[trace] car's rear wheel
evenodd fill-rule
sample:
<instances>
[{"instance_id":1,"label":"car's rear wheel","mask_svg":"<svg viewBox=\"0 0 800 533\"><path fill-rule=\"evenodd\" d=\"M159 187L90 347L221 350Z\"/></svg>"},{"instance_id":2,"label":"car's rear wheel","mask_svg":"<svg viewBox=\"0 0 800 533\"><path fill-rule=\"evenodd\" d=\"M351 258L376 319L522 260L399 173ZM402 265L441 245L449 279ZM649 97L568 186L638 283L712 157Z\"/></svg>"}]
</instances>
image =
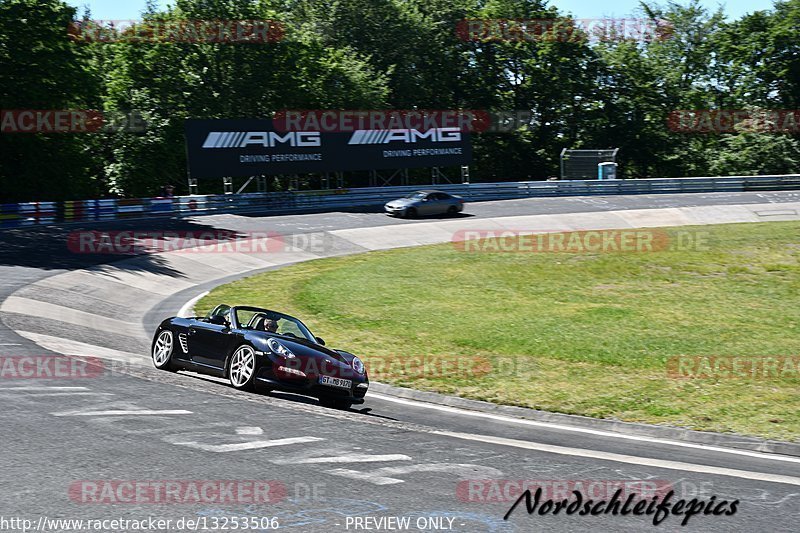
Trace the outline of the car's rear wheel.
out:
<instances>
[{"instance_id":1,"label":"car's rear wheel","mask_svg":"<svg viewBox=\"0 0 800 533\"><path fill-rule=\"evenodd\" d=\"M454 215L458 213L458 208L455 206L450 206L447 211L448 214L450 215Z\"/></svg>"},{"instance_id":2,"label":"car's rear wheel","mask_svg":"<svg viewBox=\"0 0 800 533\"><path fill-rule=\"evenodd\" d=\"M174 349L174 336L172 331L165 329L158 334L153 344L152 353L152 357L154 365L158 370L173 371L177 370L172 360Z\"/></svg>"},{"instance_id":3,"label":"car's rear wheel","mask_svg":"<svg viewBox=\"0 0 800 533\"><path fill-rule=\"evenodd\" d=\"M349 410L352 405L351 401L343 399L319 398L320 405L325 407L337 409L342 410Z\"/></svg>"},{"instance_id":4,"label":"car's rear wheel","mask_svg":"<svg viewBox=\"0 0 800 533\"><path fill-rule=\"evenodd\" d=\"M405 217L410 218L416 218L417 214L417 210L416 209L412 207L413 208L407 208L405 211Z\"/></svg>"},{"instance_id":5,"label":"car's rear wheel","mask_svg":"<svg viewBox=\"0 0 800 533\"><path fill-rule=\"evenodd\" d=\"M238 347L231 358L228 372L228 376L231 386L239 390L252 390L255 379L255 350L250 346L245 344Z\"/></svg>"}]
</instances>

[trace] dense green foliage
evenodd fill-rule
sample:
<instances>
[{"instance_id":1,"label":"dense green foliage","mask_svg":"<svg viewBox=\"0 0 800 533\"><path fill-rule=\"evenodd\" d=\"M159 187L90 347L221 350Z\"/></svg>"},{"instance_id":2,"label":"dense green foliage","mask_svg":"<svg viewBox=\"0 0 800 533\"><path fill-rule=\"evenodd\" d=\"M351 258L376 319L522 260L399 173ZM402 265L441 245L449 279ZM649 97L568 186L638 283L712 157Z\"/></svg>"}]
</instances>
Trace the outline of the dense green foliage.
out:
<instances>
[{"instance_id":1,"label":"dense green foliage","mask_svg":"<svg viewBox=\"0 0 800 533\"><path fill-rule=\"evenodd\" d=\"M67 32L69 21L92 18L57 0L0 0L0 109L61 109L140 110L149 126L146 133L42 134L0 134L0 201L82 198L110 193L134 196L154 195L165 182L183 185L186 168L182 126L184 118L265 117L280 109L445 109L530 110L533 124L509 133L486 133L476 136L472 180L542 179L557 174L560 149L620 147L621 172L626 178L748 173L779 173L800 171L800 145L797 134L734 132L720 134L675 132L666 126L671 111L690 109L799 109L800 95L800 0L778 1L773 9L730 21L699 6L643 4L636 17L669 22L669 39L534 40L461 40L456 30L463 19L563 19L567 16L542 0L178 0L167 12L151 6L142 16L149 21L271 19L283 22L285 38L268 44L240 44L168 42L81 42Z\"/></svg>"}]
</instances>

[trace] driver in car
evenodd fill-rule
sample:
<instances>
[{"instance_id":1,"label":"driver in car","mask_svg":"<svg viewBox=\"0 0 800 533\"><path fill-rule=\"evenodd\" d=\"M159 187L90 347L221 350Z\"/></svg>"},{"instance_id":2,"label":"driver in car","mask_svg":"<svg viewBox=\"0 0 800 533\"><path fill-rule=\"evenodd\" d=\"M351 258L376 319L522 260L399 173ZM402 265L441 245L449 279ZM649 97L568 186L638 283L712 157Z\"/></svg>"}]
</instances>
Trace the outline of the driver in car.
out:
<instances>
[{"instance_id":1,"label":"driver in car","mask_svg":"<svg viewBox=\"0 0 800 533\"><path fill-rule=\"evenodd\" d=\"M265 331L272 333L277 333L278 328L278 324L277 321L270 319L266 319L263 324L263 327Z\"/></svg>"}]
</instances>

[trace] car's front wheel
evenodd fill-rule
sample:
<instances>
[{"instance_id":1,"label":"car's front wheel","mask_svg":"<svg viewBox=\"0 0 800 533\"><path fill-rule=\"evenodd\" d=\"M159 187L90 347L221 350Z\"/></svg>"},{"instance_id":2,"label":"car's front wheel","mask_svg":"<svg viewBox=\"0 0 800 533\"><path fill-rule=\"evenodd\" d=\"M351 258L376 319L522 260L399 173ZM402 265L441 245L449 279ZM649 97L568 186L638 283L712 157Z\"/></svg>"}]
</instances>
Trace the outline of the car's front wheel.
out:
<instances>
[{"instance_id":1,"label":"car's front wheel","mask_svg":"<svg viewBox=\"0 0 800 533\"><path fill-rule=\"evenodd\" d=\"M415 208L411 207L405 210L404 214L406 218L416 218L417 216L417 211Z\"/></svg>"},{"instance_id":2,"label":"car's front wheel","mask_svg":"<svg viewBox=\"0 0 800 533\"><path fill-rule=\"evenodd\" d=\"M158 334L153 344L152 353L152 359L155 367L160 370L173 371L177 370L172 360L174 349L174 336L171 330L165 329Z\"/></svg>"},{"instance_id":3,"label":"car's front wheel","mask_svg":"<svg viewBox=\"0 0 800 533\"><path fill-rule=\"evenodd\" d=\"M255 374L255 350L250 346L245 344L238 347L233 354L231 358L228 373L230 384L235 388L239 390L251 390L254 388Z\"/></svg>"}]
</instances>

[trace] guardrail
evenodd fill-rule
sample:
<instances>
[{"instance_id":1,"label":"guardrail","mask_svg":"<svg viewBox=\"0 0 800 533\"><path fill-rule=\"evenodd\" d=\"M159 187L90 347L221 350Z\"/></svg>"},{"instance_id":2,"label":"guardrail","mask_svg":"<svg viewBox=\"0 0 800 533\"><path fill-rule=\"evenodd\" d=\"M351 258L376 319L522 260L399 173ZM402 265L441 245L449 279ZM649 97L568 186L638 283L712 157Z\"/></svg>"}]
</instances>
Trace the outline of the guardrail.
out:
<instances>
[{"instance_id":1,"label":"guardrail","mask_svg":"<svg viewBox=\"0 0 800 533\"><path fill-rule=\"evenodd\" d=\"M171 198L112 199L53 202L31 202L15 204L0 204L0 228L27 226L60 222L79 222L151 217L156 216L179 218L216 213L285 213L318 210L343 210L355 208L379 207L388 201L421 189L433 188L461 196L468 201L481 201L538 197L722 192L733 191L800 190L800 175L782 175L778 176L751 176L618 180L601 181L593 180L547 181L453 184L429 186L377 187L348 189L276 192L233 195L196 195Z\"/></svg>"}]
</instances>

